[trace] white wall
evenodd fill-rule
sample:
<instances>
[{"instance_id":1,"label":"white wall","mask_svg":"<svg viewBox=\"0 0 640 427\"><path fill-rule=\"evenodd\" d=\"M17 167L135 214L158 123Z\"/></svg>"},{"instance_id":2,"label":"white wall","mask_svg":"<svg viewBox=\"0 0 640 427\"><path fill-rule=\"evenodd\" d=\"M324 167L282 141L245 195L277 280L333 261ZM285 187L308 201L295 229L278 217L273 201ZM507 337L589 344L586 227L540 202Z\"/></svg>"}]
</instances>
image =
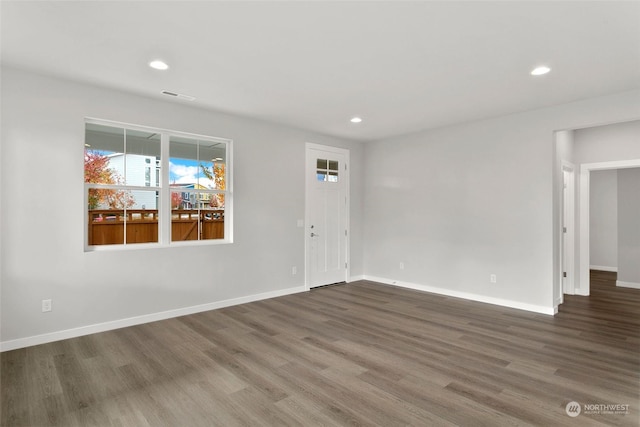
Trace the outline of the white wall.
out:
<instances>
[{"instance_id":1,"label":"white wall","mask_svg":"<svg viewBox=\"0 0 640 427\"><path fill-rule=\"evenodd\" d=\"M574 130L563 130L556 133L556 148L559 162L563 161L573 163L574 161L574 156L573 152L574 148Z\"/></svg>"},{"instance_id":2,"label":"white wall","mask_svg":"<svg viewBox=\"0 0 640 427\"><path fill-rule=\"evenodd\" d=\"M368 277L393 283L548 313L554 310L553 296L559 286L559 237L560 175L555 164L557 157L553 131L583 127L589 124L619 121L640 117L640 92L635 91L570 104L433 130L407 136L383 140L367 145L365 155L365 190L364 269ZM497 274L497 283L490 283L490 274ZM405 269L399 269L399 262L404 262Z\"/></svg>"},{"instance_id":3,"label":"white wall","mask_svg":"<svg viewBox=\"0 0 640 427\"><path fill-rule=\"evenodd\" d=\"M592 171L590 179L590 241L590 268L599 270L612 271L617 271L618 263L618 170L610 170Z\"/></svg>"},{"instance_id":4,"label":"white wall","mask_svg":"<svg viewBox=\"0 0 640 427\"><path fill-rule=\"evenodd\" d=\"M576 130L574 137L574 159L576 164L603 162L634 159L640 159L640 121L636 116L636 120L591 127Z\"/></svg>"},{"instance_id":5,"label":"white wall","mask_svg":"<svg viewBox=\"0 0 640 427\"><path fill-rule=\"evenodd\" d=\"M123 319L263 294L268 295L300 289L304 284L304 229L297 227L296 220L304 218L304 178L305 141L351 149L351 273L355 276L363 275L361 231L362 201L362 145L280 126L194 108L192 104L151 99L33 74L22 70L4 68L2 72L1 191L2 195L1 334L4 349L66 336L64 331L99 324L118 326ZM234 139L234 244L226 245L84 253L83 248L83 150L85 116ZM53 312L41 314L41 299L53 299ZM184 277L184 271L193 271L195 266L204 273L198 277ZM69 331L68 335L91 332L91 328ZM291 276L291 266L297 266L298 274Z\"/></svg>"},{"instance_id":6,"label":"white wall","mask_svg":"<svg viewBox=\"0 0 640 427\"><path fill-rule=\"evenodd\" d=\"M618 170L618 222L619 226L618 231L618 259L619 267L617 280L619 284L640 288L640 168L631 168Z\"/></svg>"}]
</instances>

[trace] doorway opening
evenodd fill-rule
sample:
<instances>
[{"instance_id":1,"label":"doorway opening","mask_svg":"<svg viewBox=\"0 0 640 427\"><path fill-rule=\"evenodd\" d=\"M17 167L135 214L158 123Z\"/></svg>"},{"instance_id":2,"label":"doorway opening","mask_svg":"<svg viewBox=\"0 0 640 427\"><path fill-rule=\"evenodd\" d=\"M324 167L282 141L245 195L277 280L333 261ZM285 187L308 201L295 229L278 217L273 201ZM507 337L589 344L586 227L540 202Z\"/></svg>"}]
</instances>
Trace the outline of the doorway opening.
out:
<instances>
[{"instance_id":1,"label":"doorway opening","mask_svg":"<svg viewBox=\"0 0 640 427\"><path fill-rule=\"evenodd\" d=\"M579 204L580 208L579 223L579 251L580 255L579 266L579 288L576 288L576 294L585 295L589 295L590 291L590 208L590 179L592 171L618 169L623 169L640 167L640 159L614 161L582 164L580 168L580 181Z\"/></svg>"}]
</instances>

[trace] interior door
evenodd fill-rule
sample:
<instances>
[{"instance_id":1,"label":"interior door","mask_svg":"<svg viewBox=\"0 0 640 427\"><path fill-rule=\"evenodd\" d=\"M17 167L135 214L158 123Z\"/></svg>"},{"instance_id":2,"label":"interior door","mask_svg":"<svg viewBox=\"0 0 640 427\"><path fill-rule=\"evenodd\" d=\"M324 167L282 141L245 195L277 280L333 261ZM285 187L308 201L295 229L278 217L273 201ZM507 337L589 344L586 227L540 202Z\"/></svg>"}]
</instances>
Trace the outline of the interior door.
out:
<instances>
[{"instance_id":1,"label":"interior door","mask_svg":"<svg viewBox=\"0 0 640 427\"><path fill-rule=\"evenodd\" d=\"M348 266L348 225L347 221L348 205L348 150L319 146L308 143L306 153L306 211L305 232L306 254L306 283L309 288L346 281Z\"/></svg>"}]
</instances>

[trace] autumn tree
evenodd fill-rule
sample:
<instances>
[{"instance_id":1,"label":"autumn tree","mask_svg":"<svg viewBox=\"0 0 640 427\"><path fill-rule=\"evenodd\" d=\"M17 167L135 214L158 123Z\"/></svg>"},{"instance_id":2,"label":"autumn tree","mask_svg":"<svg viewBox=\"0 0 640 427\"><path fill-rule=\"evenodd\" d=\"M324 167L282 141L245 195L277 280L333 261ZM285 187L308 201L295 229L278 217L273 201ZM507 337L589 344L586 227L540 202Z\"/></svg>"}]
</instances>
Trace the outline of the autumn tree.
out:
<instances>
[{"instance_id":1,"label":"autumn tree","mask_svg":"<svg viewBox=\"0 0 640 427\"><path fill-rule=\"evenodd\" d=\"M172 192L171 193L171 205L172 209L176 209L180 208L183 199L182 198L182 194L179 192L174 192L176 191Z\"/></svg>"},{"instance_id":2,"label":"autumn tree","mask_svg":"<svg viewBox=\"0 0 640 427\"><path fill-rule=\"evenodd\" d=\"M214 189L225 190L226 188L225 178L226 174L226 168L224 163L214 163L210 169L202 164L200 164L201 169L203 174L210 180L214 183ZM209 204L213 207L224 207L224 194L215 194L210 200Z\"/></svg>"},{"instance_id":3,"label":"autumn tree","mask_svg":"<svg viewBox=\"0 0 640 427\"><path fill-rule=\"evenodd\" d=\"M85 149L84 156L84 173L85 183L103 184L118 185L123 184L123 178L113 169L109 168L109 158L97 151ZM111 209L122 209L129 208L135 204L134 198L130 191L108 189L90 188L88 195L88 201L89 209L97 209L98 207L106 205Z\"/></svg>"}]
</instances>

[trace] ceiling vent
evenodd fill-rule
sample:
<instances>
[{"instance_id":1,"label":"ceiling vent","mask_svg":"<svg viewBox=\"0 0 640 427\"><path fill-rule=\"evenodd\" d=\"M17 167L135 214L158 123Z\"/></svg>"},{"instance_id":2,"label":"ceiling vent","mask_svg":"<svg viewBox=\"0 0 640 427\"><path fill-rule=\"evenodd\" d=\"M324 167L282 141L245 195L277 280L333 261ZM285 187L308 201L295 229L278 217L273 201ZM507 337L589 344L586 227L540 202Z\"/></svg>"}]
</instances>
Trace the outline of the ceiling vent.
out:
<instances>
[{"instance_id":1,"label":"ceiling vent","mask_svg":"<svg viewBox=\"0 0 640 427\"><path fill-rule=\"evenodd\" d=\"M177 93L165 90L164 89L161 93L166 95L179 98L184 100L193 101L195 100L195 97L187 95Z\"/></svg>"}]
</instances>

